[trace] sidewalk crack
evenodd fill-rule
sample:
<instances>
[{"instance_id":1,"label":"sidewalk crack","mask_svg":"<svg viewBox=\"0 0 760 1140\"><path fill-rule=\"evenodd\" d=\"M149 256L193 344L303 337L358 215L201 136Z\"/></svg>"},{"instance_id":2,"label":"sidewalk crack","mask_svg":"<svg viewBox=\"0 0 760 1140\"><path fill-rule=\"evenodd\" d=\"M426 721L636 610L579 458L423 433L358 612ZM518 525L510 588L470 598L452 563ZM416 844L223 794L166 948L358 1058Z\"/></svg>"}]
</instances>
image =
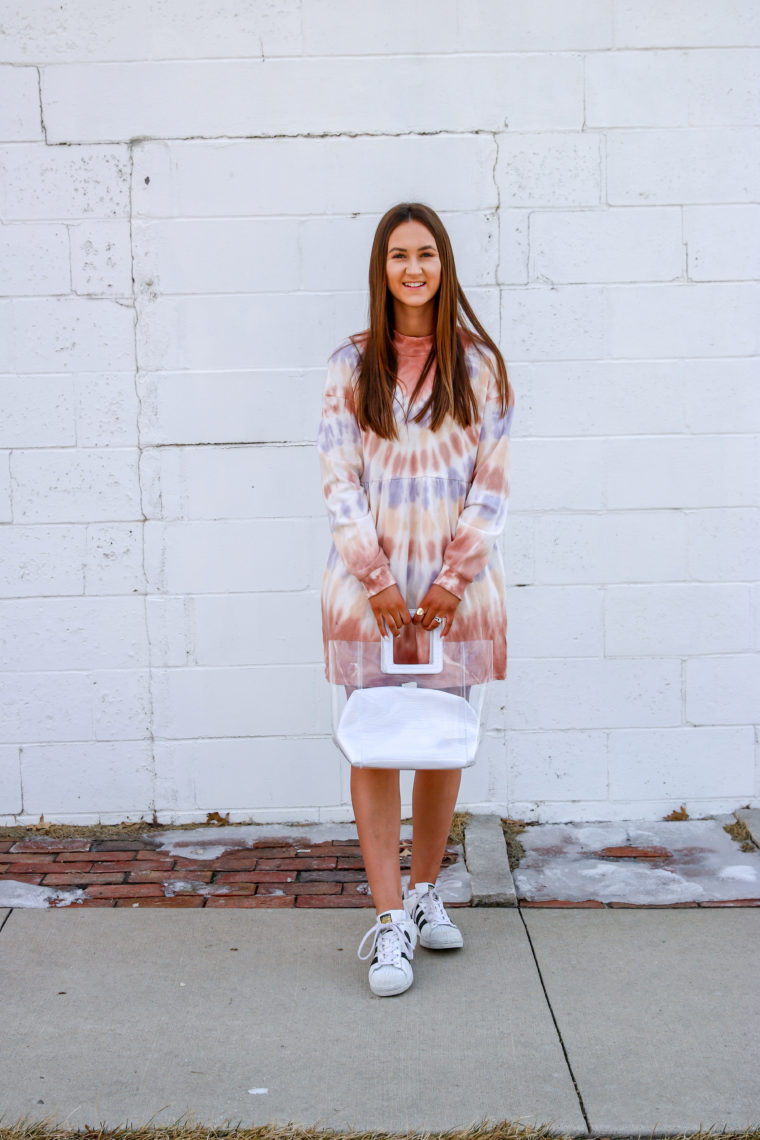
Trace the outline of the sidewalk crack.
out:
<instances>
[{"instance_id":1,"label":"sidewalk crack","mask_svg":"<svg viewBox=\"0 0 760 1140\"><path fill-rule=\"evenodd\" d=\"M525 931L541 985L552 1020L556 1031L579 1104L580 1108L589 1136L592 1132L581 1092L575 1077L557 1019L553 1010L547 989L538 960L536 952L522 909L518 906L518 912Z\"/></svg>"}]
</instances>

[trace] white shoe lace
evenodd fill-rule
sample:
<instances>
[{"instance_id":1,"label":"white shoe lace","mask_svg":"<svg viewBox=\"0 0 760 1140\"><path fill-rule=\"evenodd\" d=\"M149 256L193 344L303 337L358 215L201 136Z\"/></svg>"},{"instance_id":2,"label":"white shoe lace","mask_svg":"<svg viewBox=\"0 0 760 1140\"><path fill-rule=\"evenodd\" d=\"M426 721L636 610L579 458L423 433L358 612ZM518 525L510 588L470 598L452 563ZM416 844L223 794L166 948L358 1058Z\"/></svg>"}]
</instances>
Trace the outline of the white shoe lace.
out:
<instances>
[{"instance_id":1,"label":"white shoe lace","mask_svg":"<svg viewBox=\"0 0 760 1140\"><path fill-rule=\"evenodd\" d=\"M373 927L368 930L358 948L357 955L361 961L369 960L377 946L378 966L390 966L400 967L402 948L406 951L409 960L413 959L413 949L401 922L383 923L378 920ZM371 936L372 942L368 951L364 956L361 952L364 945ZM383 937L392 933L393 937Z\"/></svg>"},{"instance_id":2,"label":"white shoe lace","mask_svg":"<svg viewBox=\"0 0 760 1140\"><path fill-rule=\"evenodd\" d=\"M426 918L431 925L441 925L454 926L446 912L440 897L435 889L431 888L430 890L418 898L418 900L423 909Z\"/></svg>"}]
</instances>

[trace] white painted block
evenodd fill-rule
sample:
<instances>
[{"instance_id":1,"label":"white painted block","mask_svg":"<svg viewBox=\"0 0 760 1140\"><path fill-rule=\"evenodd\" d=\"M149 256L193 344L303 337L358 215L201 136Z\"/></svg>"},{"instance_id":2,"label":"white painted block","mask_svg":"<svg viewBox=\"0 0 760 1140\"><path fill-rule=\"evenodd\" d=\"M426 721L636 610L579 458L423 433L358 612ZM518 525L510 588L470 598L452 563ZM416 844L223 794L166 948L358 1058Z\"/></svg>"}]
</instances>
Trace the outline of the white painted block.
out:
<instances>
[{"instance_id":1,"label":"white painted block","mask_svg":"<svg viewBox=\"0 0 760 1140\"><path fill-rule=\"evenodd\" d=\"M9 451L0 451L0 522L9 522L13 519L11 494L11 480L10 461L12 453Z\"/></svg>"},{"instance_id":2,"label":"white painted block","mask_svg":"<svg viewBox=\"0 0 760 1140\"><path fill-rule=\"evenodd\" d=\"M0 343L0 372L26 375L44 372L59 374L63 371L99 369L105 359L115 368L131 368L134 363L133 315L129 309L112 301L65 296L50 298L18 298L7 302L7 334Z\"/></svg>"},{"instance_id":3,"label":"white painted block","mask_svg":"<svg viewBox=\"0 0 760 1140\"><path fill-rule=\"evenodd\" d=\"M503 206L595 206L601 202L601 161L599 136L590 134L541 132L534 134L497 135L498 151L496 163L496 176Z\"/></svg>"},{"instance_id":4,"label":"white painted block","mask_svg":"<svg viewBox=\"0 0 760 1140\"><path fill-rule=\"evenodd\" d=\"M753 205L721 205L717 206L688 206L684 208L684 235L687 246L688 275L691 280L706 281L753 279L760 277L760 207Z\"/></svg>"},{"instance_id":5,"label":"white painted block","mask_svg":"<svg viewBox=\"0 0 760 1140\"><path fill-rule=\"evenodd\" d=\"M430 202L438 212L493 209L497 203L493 174L495 143L488 135L352 138L146 142L134 146L133 209L135 217L250 217L258 215L384 213L393 202L409 200Z\"/></svg>"},{"instance_id":6,"label":"white painted block","mask_svg":"<svg viewBox=\"0 0 760 1140\"><path fill-rule=\"evenodd\" d=\"M513 662L508 680L507 724L508 730L587 729L622 727L651 727L681 724L681 662L668 659L596 659L570 658L566 659L530 660L524 659Z\"/></svg>"},{"instance_id":7,"label":"white painted block","mask_svg":"<svg viewBox=\"0 0 760 1140\"><path fill-rule=\"evenodd\" d=\"M760 372L756 359L688 360L683 363L686 421L688 429L693 432L760 432Z\"/></svg>"},{"instance_id":8,"label":"white painted block","mask_svg":"<svg viewBox=\"0 0 760 1140\"><path fill-rule=\"evenodd\" d=\"M320 596L316 591L294 593L225 594L196 597L191 600L194 641L194 659L197 664L207 666L258 665L262 664L287 665L294 662L318 664L323 661Z\"/></svg>"},{"instance_id":9,"label":"white painted block","mask_svg":"<svg viewBox=\"0 0 760 1140\"><path fill-rule=\"evenodd\" d=\"M499 241L499 257L496 273L499 284L524 284L528 283L529 237L528 233L530 213L527 209L509 208L505 205L498 213Z\"/></svg>"},{"instance_id":10,"label":"white painted block","mask_svg":"<svg viewBox=\"0 0 760 1140\"><path fill-rule=\"evenodd\" d=\"M603 497L607 441L598 439L515 439L512 446L510 506L517 510L581 510L598 509L603 506Z\"/></svg>"},{"instance_id":11,"label":"white painted block","mask_svg":"<svg viewBox=\"0 0 760 1140\"><path fill-rule=\"evenodd\" d=\"M609 346L612 357L708 357L754 355L758 349L757 319L758 296L756 283L622 285L609 287Z\"/></svg>"},{"instance_id":12,"label":"white painted block","mask_svg":"<svg viewBox=\"0 0 760 1140\"><path fill-rule=\"evenodd\" d=\"M581 799L607 799L607 733L602 731L536 732L511 731L508 735L508 788L509 800L570 800L568 807L572 812L572 802Z\"/></svg>"},{"instance_id":13,"label":"white painted block","mask_svg":"<svg viewBox=\"0 0 760 1140\"><path fill-rule=\"evenodd\" d=\"M686 553L686 517L682 511L671 510L651 511L635 510L600 514L545 515L536 520L536 582L541 583L586 583L683 581L687 576Z\"/></svg>"},{"instance_id":14,"label":"white painted block","mask_svg":"<svg viewBox=\"0 0 760 1140\"><path fill-rule=\"evenodd\" d=\"M760 657L751 653L732 656L701 657L687 661L685 669L686 721L692 725L753 724L760 720Z\"/></svg>"},{"instance_id":15,"label":"white painted block","mask_svg":"<svg viewBox=\"0 0 760 1140\"><path fill-rule=\"evenodd\" d=\"M620 208L580 211L548 211L532 213L530 224L530 276L532 280L579 283L598 282L669 281L678 279L682 272L683 253L680 210L674 207L648 209Z\"/></svg>"},{"instance_id":16,"label":"white painted block","mask_svg":"<svg viewBox=\"0 0 760 1140\"><path fill-rule=\"evenodd\" d=\"M111 373L91 372L78 374L75 379L77 402L77 442L80 448L97 447L125 447L138 445L138 413L139 405L133 372L117 372Z\"/></svg>"},{"instance_id":17,"label":"white painted block","mask_svg":"<svg viewBox=\"0 0 760 1140\"><path fill-rule=\"evenodd\" d=\"M285 590L300 590L314 585L310 578L312 529L307 522L300 520L262 519L254 521L240 520L164 523L150 522L145 525L146 565L150 589L176 593L239 592ZM327 520L319 520L321 529L327 530Z\"/></svg>"},{"instance_id":18,"label":"white painted block","mask_svg":"<svg viewBox=\"0 0 760 1140\"><path fill-rule=\"evenodd\" d=\"M554 657L600 657L603 653L602 591L594 587L565 587L528 586L523 588L512 588L508 594L508 634L510 659Z\"/></svg>"},{"instance_id":19,"label":"white painted block","mask_svg":"<svg viewBox=\"0 0 760 1140\"><path fill-rule=\"evenodd\" d=\"M165 448L160 450L160 485L164 518L203 519L281 517L306 517L324 514L321 479L315 447L310 446L236 446Z\"/></svg>"},{"instance_id":20,"label":"white painted block","mask_svg":"<svg viewBox=\"0 0 760 1140\"><path fill-rule=\"evenodd\" d=\"M43 98L47 136L50 142L86 143L142 137L162 138L309 135L326 134L498 130L507 125L513 129L569 129L583 126L583 58L576 54L471 55L463 53L429 56L397 53L379 58L350 55L319 58L207 60L176 61L169 69L163 61L52 64L44 69Z\"/></svg>"},{"instance_id":21,"label":"white painted block","mask_svg":"<svg viewBox=\"0 0 760 1140\"><path fill-rule=\"evenodd\" d=\"M145 590L145 578L142 562L142 523L95 523L87 526L85 565L85 593L89 595L110 594L143 594Z\"/></svg>"},{"instance_id":22,"label":"white painted block","mask_svg":"<svg viewBox=\"0 0 760 1140\"><path fill-rule=\"evenodd\" d=\"M0 745L0 815L12 815L19 814L22 810L22 794L19 747L12 745Z\"/></svg>"},{"instance_id":23,"label":"white painted block","mask_svg":"<svg viewBox=\"0 0 760 1140\"><path fill-rule=\"evenodd\" d=\"M0 704L0 741L25 744L32 742L89 740L92 735L91 689L89 674L82 672L22 673L14 671L0 676L0 685L4 698Z\"/></svg>"},{"instance_id":24,"label":"white painted block","mask_svg":"<svg viewBox=\"0 0 760 1140\"><path fill-rule=\"evenodd\" d=\"M66 226L46 223L16 223L0 226L0 296L47 295L68 293L71 288L69 264L69 241Z\"/></svg>"},{"instance_id":25,"label":"white painted block","mask_svg":"<svg viewBox=\"0 0 760 1140\"><path fill-rule=\"evenodd\" d=\"M535 575L535 519L530 515L523 515L511 513L508 518L505 530L501 537L500 544L504 561L507 586L528 584L534 581Z\"/></svg>"},{"instance_id":26,"label":"white painted block","mask_svg":"<svg viewBox=\"0 0 760 1140\"><path fill-rule=\"evenodd\" d=\"M137 451L133 448L110 449L94 448L61 450L17 450L12 453L11 468L12 472L14 519L23 522L88 522L112 520L132 520L141 516L137 475Z\"/></svg>"},{"instance_id":27,"label":"white painted block","mask_svg":"<svg viewBox=\"0 0 760 1140\"><path fill-rule=\"evenodd\" d=\"M192 614L193 599L185 597L153 596L145 597L145 606L149 645L150 666L165 668L192 664L191 647L194 640L194 626Z\"/></svg>"},{"instance_id":28,"label":"white painted block","mask_svg":"<svg viewBox=\"0 0 760 1140\"><path fill-rule=\"evenodd\" d=\"M519 365L512 368L519 403L515 419L520 436L533 437L581 436L585 438L608 435L621 436L686 432L689 426L685 404L700 403L690 390L691 374L682 361L673 360L619 361L550 361ZM711 366L710 372L716 384L720 382Z\"/></svg>"},{"instance_id":29,"label":"white painted block","mask_svg":"<svg viewBox=\"0 0 760 1140\"><path fill-rule=\"evenodd\" d=\"M101 221L89 220L69 226L71 245L71 273L73 289L76 294L129 298L132 294L132 265L130 225L128 221Z\"/></svg>"},{"instance_id":30,"label":"white painted block","mask_svg":"<svg viewBox=\"0 0 760 1140\"><path fill-rule=\"evenodd\" d=\"M621 802L644 798L659 799L666 797L685 797L728 796L745 797L751 790L754 764L754 742L752 728L718 728L705 727L658 730L615 730L609 734L609 757L610 797Z\"/></svg>"},{"instance_id":31,"label":"white painted block","mask_svg":"<svg viewBox=\"0 0 760 1140\"><path fill-rule=\"evenodd\" d=\"M688 507L751 506L757 503L760 489L760 453L754 436L708 436L638 437L609 441L607 460L604 467L604 493L606 505L614 509L660 507L684 508Z\"/></svg>"},{"instance_id":32,"label":"white painted block","mask_svg":"<svg viewBox=\"0 0 760 1140\"><path fill-rule=\"evenodd\" d=\"M760 36L760 13L752 0L734 0L719 7L707 0L690 0L664 5L654 0L616 0L614 45L624 47L683 47L698 46L717 47L748 43L757 43Z\"/></svg>"},{"instance_id":33,"label":"white painted block","mask_svg":"<svg viewBox=\"0 0 760 1140\"><path fill-rule=\"evenodd\" d=\"M7 600L0 604L0 669L32 672L97 668L129 668L148 663L143 598L67 598Z\"/></svg>"},{"instance_id":34,"label":"white painted block","mask_svg":"<svg viewBox=\"0 0 760 1140\"><path fill-rule=\"evenodd\" d=\"M347 764L328 737L268 737L259 738L182 741L158 741L156 747L156 801L158 810L241 811L255 817L259 810L290 806L295 820L304 818L304 809L341 803L340 782L341 765Z\"/></svg>"},{"instance_id":35,"label":"white painted block","mask_svg":"<svg viewBox=\"0 0 760 1140\"><path fill-rule=\"evenodd\" d=\"M43 136L41 119L38 77L37 69L33 67L26 68L9 66L0 66L0 138L5 142L21 142L41 140Z\"/></svg>"},{"instance_id":36,"label":"white painted block","mask_svg":"<svg viewBox=\"0 0 760 1140\"><path fill-rule=\"evenodd\" d=\"M8 448L30 446L61 446L76 443L74 390L72 378L62 375L41 375L43 376L0 377L0 406L2 413L0 420L0 446Z\"/></svg>"},{"instance_id":37,"label":"white painted block","mask_svg":"<svg viewBox=\"0 0 760 1140\"><path fill-rule=\"evenodd\" d=\"M688 53L681 51L620 51L593 53L586 56L586 127L649 127L684 126L689 123L689 86Z\"/></svg>"},{"instance_id":38,"label":"white painted block","mask_svg":"<svg viewBox=\"0 0 760 1140\"><path fill-rule=\"evenodd\" d=\"M291 665L282 667L268 666L172 669L154 672L155 735L172 739L192 739L198 737L306 735L330 733L329 694L323 678L323 669L316 666Z\"/></svg>"},{"instance_id":39,"label":"white painted block","mask_svg":"<svg viewBox=\"0 0 760 1140\"><path fill-rule=\"evenodd\" d=\"M25 526L17 525L0 528L0 596L8 597L81 594L83 590L83 569L85 557L85 526Z\"/></svg>"},{"instance_id":40,"label":"white painted block","mask_svg":"<svg viewBox=\"0 0 760 1140\"><path fill-rule=\"evenodd\" d=\"M153 780L150 742L137 741L104 743L84 741L75 743L42 744L26 746L22 754L25 811L35 815L44 814L47 819L65 813L139 812L149 814L153 801Z\"/></svg>"},{"instance_id":41,"label":"white painted block","mask_svg":"<svg viewBox=\"0 0 760 1140\"><path fill-rule=\"evenodd\" d=\"M413 20L404 0L390 0L382 5L366 5L359 9L349 0L332 0L329 19L325 19L325 5L318 0L305 0L302 7L303 49L306 54L392 54L400 50L399 29L404 28L403 51L415 54L436 52L549 51L587 50L610 47L612 42L612 5L606 0L569 1L545 0L541 7L541 18L537 19L529 0L515 0L507 6L497 0L474 0L463 6L455 0L423 0L415 6Z\"/></svg>"},{"instance_id":42,"label":"white painted block","mask_svg":"<svg viewBox=\"0 0 760 1140\"><path fill-rule=\"evenodd\" d=\"M702 654L741 652L752 648L750 594L747 585L679 584L661 585L609 586L604 592L605 655L610 656L694 656Z\"/></svg>"},{"instance_id":43,"label":"white painted block","mask_svg":"<svg viewBox=\"0 0 760 1140\"><path fill-rule=\"evenodd\" d=\"M320 418L321 400L327 371L325 366L315 369L224 372L189 372L149 374L140 378L140 438L143 446L166 444L294 442L315 441Z\"/></svg>"},{"instance_id":44,"label":"white painted block","mask_svg":"<svg viewBox=\"0 0 760 1140\"><path fill-rule=\"evenodd\" d=\"M755 649L760 649L760 583L756 583L751 588L753 611L753 644Z\"/></svg>"},{"instance_id":45,"label":"white painted block","mask_svg":"<svg viewBox=\"0 0 760 1140\"><path fill-rule=\"evenodd\" d=\"M748 508L690 511L686 515L688 552L688 565L690 577L698 581L756 581L760 564L760 510Z\"/></svg>"},{"instance_id":46,"label":"white painted block","mask_svg":"<svg viewBox=\"0 0 760 1140\"><path fill-rule=\"evenodd\" d=\"M689 121L693 124L709 126L718 125L756 125L758 121L758 109L760 98L760 51L756 48L737 47L732 49L694 51L688 52L689 96Z\"/></svg>"},{"instance_id":47,"label":"white painted block","mask_svg":"<svg viewBox=\"0 0 760 1140\"><path fill-rule=\"evenodd\" d=\"M564 285L557 287L534 286L524 289L514 287L501 290L501 346L508 360L528 361L551 359L567 360L597 358L607 354L607 303L604 289L597 286Z\"/></svg>"},{"instance_id":48,"label":"white painted block","mask_svg":"<svg viewBox=\"0 0 760 1140\"><path fill-rule=\"evenodd\" d=\"M93 734L96 740L135 741L152 737L150 686L149 672L147 668L121 670L111 669L88 673L90 692Z\"/></svg>"},{"instance_id":49,"label":"white painted block","mask_svg":"<svg viewBox=\"0 0 760 1140\"><path fill-rule=\"evenodd\" d=\"M137 329L141 369L149 372L191 370L202 372L237 370L299 370L326 364L328 356L347 336L366 327L366 298L363 293L329 294L257 294L159 297L142 311Z\"/></svg>"},{"instance_id":50,"label":"white painted block","mask_svg":"<svg viewBox=\"0 0 760 1140\"><path fill-rule=\"evenodd\" d=\"M752 127L694 127L681 129L611 130L607 132L607 200L612 205L639 204L750 202L756 198L756 175L759 133Z\"/></svg>"},{"instance_id":51,"label":"white painted block","mask_svg":"<svg viewBox=\"0 0 760 1140\"><path fill-rule=\"evenodd\" d=\"M129 176L130 160L128 147L119 145L53 146L29 143L0 147L4 173L4 221L56 220L88 218L119 218L129 216Z\"/></svg>"}]
</instances>

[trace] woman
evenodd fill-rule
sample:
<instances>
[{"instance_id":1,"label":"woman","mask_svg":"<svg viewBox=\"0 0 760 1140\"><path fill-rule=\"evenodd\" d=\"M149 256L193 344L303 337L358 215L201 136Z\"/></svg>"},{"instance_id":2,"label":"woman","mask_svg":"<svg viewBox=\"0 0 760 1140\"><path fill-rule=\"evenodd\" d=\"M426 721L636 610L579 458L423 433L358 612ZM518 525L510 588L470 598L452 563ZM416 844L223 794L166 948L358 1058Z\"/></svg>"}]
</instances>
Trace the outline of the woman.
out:
<instances>
[{"instance_id":1,"label":"woman","mask_svg":"<svg viewBox=\"0 0 760 1140\"><path fill-rule=\"evenodd\" d=\"M387 632L397 638L396 661L413 662L434 625L453 640L491 640L495 679L506 676L506 622L503 567L497 539L505 523L508 493L508 435L514 398L501 354L476 317L457 280L450 239L438 215L425 204L402 203L390 209L378 223L369 263L370 327L342 343L330 356L318 441L324 493L333 539L322 586L322 613L326 660L329 641L376 641ZM413 843L409 887L403 895L399 868L400 799L398 770L351 768L351 794L361 848L377 918L362 944L371 937L369 985L378 997L401 993L413 983L411 963L417 938L430 950L462 947L462 935L449 918L435 888L460 785L461 770L416 771L413 790Z\"/></svg>"}]
</instances>

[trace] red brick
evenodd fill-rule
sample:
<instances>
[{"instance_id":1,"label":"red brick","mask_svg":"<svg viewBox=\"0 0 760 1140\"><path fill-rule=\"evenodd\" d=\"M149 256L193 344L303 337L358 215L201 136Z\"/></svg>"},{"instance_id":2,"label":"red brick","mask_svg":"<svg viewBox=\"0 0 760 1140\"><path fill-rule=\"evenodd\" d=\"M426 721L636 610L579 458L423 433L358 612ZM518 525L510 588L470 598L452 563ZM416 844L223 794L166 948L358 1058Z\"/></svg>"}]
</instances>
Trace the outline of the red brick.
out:
<instances>
[{"instance_id":1,"label":"red brick","mask_svg":"<svg viewBox=\"0 0 760 1140\"><path fill-rule=\"evenodd\" d=\"M132 898L118 899L115 904L118 907L131 907L137 909L165 907L170 908L198 908L204 906L205 900L203 896L187 894L161 898L149 898L141 897L137 899Z\"/></svg>"},{"instance_id":2,"label":"red brick","mask_svg":"<svg viewBox=\"0 0 760 1140\"><path fill-rule=\"evenodd\" d=\"M296 857L296 848L292 845L255 847L227 851L220 859L225 861L248 860L253 861L264 858L283 858Z\"/></svg>"},{"instance_id":3,"label":"red brick","mask_svg":"<svg viewBox=\"0 0 760 1140\"><path fill-rule=\"evenodd\" d=\"M149 860L159 865L172 865L174 861L174 856L164 854L153 849L146 850L145 849L136 851L136 860Z\"/></svg>"},{"instance_id":4,"label":"red brick","mask_svg":"<svg viewBox=\"0 0 760 1140\"><path fill-rule=\"evenodd\" d=\"M647 859L672 857L673 853L667 848L660 846L639 847L638 846L611 846L590 853L591 856L613 858L634 858Z\"/></svg>"},{"instance_id":5,"label":"red brick","mask_svg":"<svg viewBox=\"0 0 760 1140\"><path fill-rule=\"evenodd\" d=\"M292 836L283 836L271 835L248 844L249 848L259 850L264 848L275 847L279 848L286 847L294 847L294 840Z\"/></svg>"},{"instance_id":6,"label":"red brick","mask_svg":"<svg viewBox=\"0 0 760 1140\"><path fill-rule=\"evenodd\" d=\"M366 872L363 868L359 870L340 869L332 871L305 871L300 873L299 882L359 882L367 880Z\"/></svg>"},{"instance_id":7,"label":"red brick","mask_svg":"<svg viewBox=\"0 0 760 1140\"><path fill-rule=\"evenodd\" d=\"M317 909L328 908L370 908L374 906L370 895L358 895L334 894L332 895L301 895L295 896L297 907Z\"/></svg>"},{"instance_id":8,"label":"red brick","mask_svg":"<svg viewBox=\"0 0 760 1140\"><path fill-rule=\"evenodd\" d=\"M215 869L217 865L217 861L213 859L194 859L178 857L173 862L174 868L178 870L189 871L188 872L196 870L198 871L211 870Z\"/></svg>"},{"instance_id":9,"label":"red brick","mask_svg":"<svg viewBox=\"0 0 760 1140\"><path fill-rule=\"evenodd\" d=\"M121 862L134 861L136 852L132 851L126 851L101 849L91 851L87 854L87 858L94 862ZM76 852L62 852L56 856L57 863L70 862L75 862L82 858L82 853Z\"/></svg>"},{"instance_id":10,"label":"red brick","mask_svg":"<svg viewBox=\"0 0 760 1140\"><path fill-rule=\"evenodd\" d=\"M304 894L321 895L332 895L341 893L341 883L317 882L306 883L300 882L281 884L282 885L260 885L256 894L262 896L270 896L281 892L287 895L300 895Z\"/></svg>"},{"instance_id":11,"label":"red brick","mask_svg":"<svg viewBox=\"0 0 760 1140\"><path fill-rule=\"evenodd\" d=\"M210 883L212 878L212 872L209 870L201 872L194 872L191 876L183 871L165 869L161 870L141 870L130 871L124 881L130 883L168 883L176 881L193 881L201 883Z\"/></svg>"},{"instance_id":12,"label":"red brick","mask_svg":"<svg viewBox=\"0 0 760 1140\"><path fill-rule=\"evenodd\" d=\"M127 865L126 869L132 872L154 870L162 870L168 872L172 870L174 866L174 859L167 860L157 859L139 859L139 861L135 861Z\"/></svg>"},{"instance_id":13,"label":"red brick","mask_svg":"<svg viewBox=\"0 0 760 1140\"><path fill-rule=\"evenodd\" d=\"M256 856L254 852L248 851L243 853L232 855L225 855L213 860L206 861L216 870L227 870L231 871L242 870L253 870L257 864Z\"/></svg>"},{"instance_id":14,"label":"red brick","mask_svg":"<svg viewBox=\"0 0 760 1140\"><path fill-rule=\"evenodd\" d=\"M39 884L42 879L42 874L34 874L11 872L6 873L0 873L0 881L15 881L35 884Z\"/></svg>"},{"instance_id":15,"label":"red brick","mask_svg":"<svg viewBox=\"0 0 760 1140\"><path fill-rule=\"evenodd\" d=\"M359 857L339 857L337 860L337 869L364 869L365 866L363 858Z\"/></svg>"},{"instance_id":16,"label":"red brick","mask_svg":"<svg viewBox=\"0 0 760 1140\"><path fill-rule=\"evenodd\" d=\"M719 900L699 903L700 907L756 907L760 906L760 899L739 899L737 900Z\"/></svg>"},{"instance_id":17,"label":"red brick","mask_svg":"<svg viewBox=\"0 0 760 1140\"><path fill-rule=\"evenodd\" d=\"M81 852L90 850L91 840L83 840L72 838L63 838L59 839L38 837L33 839L26 839L18 841L12 846L11 851L16 852L24 852L28 851L39 852L53 852L70 851Z\"/></svg>"},{"instance_id":18,"label":"red brick","mask_svg":"<svg viewBox=\"0 0 760 1140\"><path fill-rule=\"evenodd\" d=\"M214 882L225 883L243 882L258 883L268 882L272 883L295 882L296 872L278 871L268 871L250 870L248 871L220 871L215 875Z\"/></svg>"},{"instance_id":19,"label":"red brick","mask_svg":"<svg viewBox=\"0 0 760 1140\"><path fill-rule=\"evenodd\" d=\"M520 900L518 904L522 907L578 908L592 908L603 909L605 904L600 901L594 900L573 901L552 899L554 900Z\"/></svg>"},{"instance_id":20,"label":"red brick","mask_svg":"<svg viewBox=\"0 0 760 1140\"><path fill-rule=\"evenodd\" d=\"M50 886L66 886L70 887L89 884L115 884L124 882L125 878L124 873L84 873L68 874L48 873L43 876L43 885Z\"/></svg>"},{"instance_id":21,"label":"red brick","mask_svg":"<svg viewBox=\"0 0 760 1140\"><path fill-rule=\"evenodd\" d=\"M211 908L270 908L274 909L293 908L295 901L295 896L209 896L206 905ZM317 897L315 896L303 896L307 897Z\"/></svg>"},{"instance_id":22,"label":"red brick","mask_svg":"<svg viewBox=\"0 0 760 1140\"><path fill-rule=\"evenodd\" d=\"M98 908L109 907L114 907L117 903L112 899L101 899L85 899L74 901L69 909L87 908L100 907ZM54 903L53 905L59 906L60 904Z\"/></svg>"},{"instance_id":23,"label":"red brick","mask_svg":"<svg viewBox=\"0 0 760 1140\"><path fill-rule=\"evenodd\" d=\"M0 863L0 873L7 871L8 871L11 866L11 864L7 863Z\"/></svg>"},{"instance_id":24,"label":"red brick","mask_svg":"<svg viewBox=\"0 0 760 1140\"><path fill-rule=\"evenodd\" d=\"M207 888L207 892L210 898L212 894L216 896L229 895L252 895L257 893L259 884L244 882L239 883L213 883Z\"/></svg>"},{"instance_id":25,"label":"red brick","mask_svg":"<svg viewBox=\"0 0 760 1140\"><path fill-rule=\"evenodd\" d=\"M56 859L56 854L52 853L14 852L4 853L3 860L12 863L30 862L41 863L53 863ZM85 858L80 853L79 858Z\"/></svg>"},{"instance_id":26,"label":"red brick","mask_svg":"<svg viewBox=\"0 0 760 1140\"><path fill-rule=\"evenodd\" d=\"M4 853L10 851L16 841L13 839L9 839L0 841L0 852Z\"/></svg>"},{"instance_id":27,"label":"red brick","mask_svg":"<svg viewBox=\"0 0 760 1140\"><path fill-rule=\"evenodd\" d=\"M109 851L125 851L156 850L153 846L145 841L137 839L133 840L119 840L105 838L92 841L92 851L106 850Z\"/></svg>"},{"instance_id":28,"label":"red brick","mask_svg":"<svg viewBox=\"0 0 760 1140\"><path fill-rule=\"evenodd\" d=\"M122 883L110 885L94 885L86 888L86 896L91 898L102 897L138 897L159 896L163 895L162 886L153 884L132 884Z\"/></svg>"},{"instance_id":29,"label":"red brick","mask_svg":"<svg viewBox=\"0 0 760 1140\"><path fill-rule=\"evenodd\" d=\"M650 903L643 903L639 904L630 902L611 901L606 904L611 908L650 909L666 909L689 908L696 908L698 904L693 901L665 903L660 904Z\"/></svg>"},{"instance_id":30,"label":"red brick","mask_svg":"<svg viewBox=\"0 0 760 1140\"><path fill-rule=\"evenodd\" d=\"M262 859L257 862L257 869L264 870L307 870L336 869L336 857L321 858L297 857L288 859Z\"/></svg>"},{"instance_id":31,"label":"red brick","mask_svg":"<svg viewBox=\"0 0 760 1140\"><path fill-rule=\"evenodd\" d=\"M309 855L315 858L339 857L343 858L352 857L362 857L361 849L358 844L348 845L333 844L328 842L323 844L314 844L297 847L297 857L303 857Z\"/></svg>"},{"instance_id":32,"label":"red brick","mask_svg":"<svg viewBox=\"0 0 760 1140\"><path fill-rule=\"evenodd\" d=\"M114 863L108 862L98 862L91 865L92 872L104 873L108 872L113 873L120 873L124 875L129 871L130 867L138 865L133 862L118 862ZM66 873L70 873L72 865L70 864L65 867ZM140 864L140 869L143 869L144 865ZM60 867L57 863L55 867ZM59 869L63 871L64 867Z\"/></svg>"},{"instance_id":33,"label":"red brick","mask_svg":"<svg viewBox=\"0 0 760 1140\"><path fill-rule=\"evenodd\" d=\"M30 856L26 859L18 858L14 862L3 864L9 874L24 873L36 873L53 872L59 869L58 864L51 860L44 861L35 859ZM91 866L90 862L82 865L84 869L89 870Z\"/></svg>"}]
</instances>

